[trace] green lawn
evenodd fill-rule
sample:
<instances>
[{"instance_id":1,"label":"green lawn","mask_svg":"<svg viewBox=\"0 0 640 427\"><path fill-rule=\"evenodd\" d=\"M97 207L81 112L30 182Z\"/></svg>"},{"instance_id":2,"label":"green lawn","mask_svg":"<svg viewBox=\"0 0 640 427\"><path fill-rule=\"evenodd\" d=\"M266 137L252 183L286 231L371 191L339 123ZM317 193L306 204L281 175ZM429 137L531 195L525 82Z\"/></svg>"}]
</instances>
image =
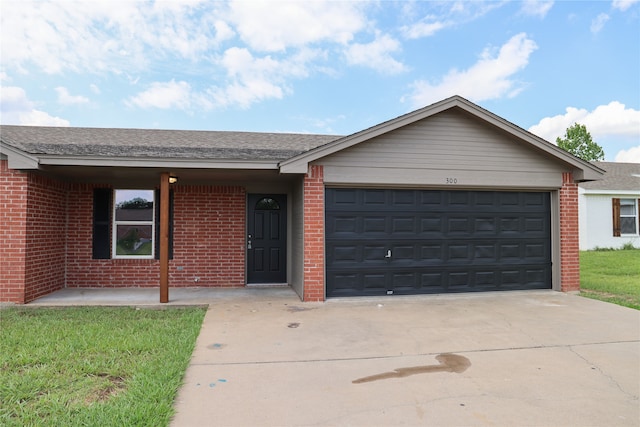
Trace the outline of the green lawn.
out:
<instances>
[{"instance_id":1,"label":"green lawn","mask_svg":"<svg viewBox=\"0 0 640 427\"><path fill-rule=\"evenodd\" d=\"M580 253L581 295L633 308L640 310L640 248L630 250L600 251L586 251Z\"/></svg>"},{"instance_id":2,"label":"green lawn","mask_svg":"<svg viewBox=\"0 0 640 427\"><path fill-rule=\"evenodd\" d=\"M126 308L77 307L73 308L10 308L0 309L0 425L7 426L167 426L173 413L172 405L190 359L205 312L203 308L169 308L161 310Z\"/></svg>"}]
</instances>

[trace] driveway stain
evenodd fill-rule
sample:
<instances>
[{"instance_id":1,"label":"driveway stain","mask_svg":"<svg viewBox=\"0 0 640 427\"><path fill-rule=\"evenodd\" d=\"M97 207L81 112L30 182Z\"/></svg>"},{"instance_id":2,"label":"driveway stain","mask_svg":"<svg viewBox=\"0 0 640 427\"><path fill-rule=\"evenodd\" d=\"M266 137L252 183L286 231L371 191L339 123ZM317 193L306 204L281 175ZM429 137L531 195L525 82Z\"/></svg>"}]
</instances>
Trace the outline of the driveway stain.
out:
<instances>
[{"instance_id":1,"label":"driveway stain","mask_svg":"<svg viewBox=\"0 0 640 427\"><path fill-rule=\"evenodd\" d=\"M442 372L463 373L472 363L464 356L448 353L444 353L435 357L439 364L437 365L431 365L399 368L392 371L361 378L352 381L353 384L358 384L393 378L402 378L418 374L438 372Z\"/></svg>"},{"instance_id":2,"label":"driveway stain","mask_svg":"<svg viewBox=\"0 0 640 427\"><path fill-rule=\"evenodd\" d=\"M287 309L288 312L295 313L300 312L314 310L318 308L316 307L307 307L293 306L289 306Z\"/></svg>"}]
</instances>

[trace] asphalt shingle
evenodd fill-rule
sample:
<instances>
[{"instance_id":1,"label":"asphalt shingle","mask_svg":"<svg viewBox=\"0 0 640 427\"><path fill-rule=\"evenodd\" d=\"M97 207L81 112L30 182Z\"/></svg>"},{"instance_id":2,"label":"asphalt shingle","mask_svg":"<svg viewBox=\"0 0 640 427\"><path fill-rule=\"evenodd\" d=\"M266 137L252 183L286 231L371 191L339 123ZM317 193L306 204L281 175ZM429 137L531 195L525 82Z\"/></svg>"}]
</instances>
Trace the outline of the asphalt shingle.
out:
<instances>
[{"instance_id":1,"label":"asphalt shingle","mask_svg":"<svg viewBox=\"0 0 640 427\"><path fill-rule=\"evenodd\" d=\"M591 162L596 166L607 171L601 180L581 183L580 187L590 190L631 190L640 191L640 163L599 162Z\"/></svg>"},{"instance_id":2,"label":"asphalt shingle","mask_svg":"<svg viewBox=\"0 0 640 427\"><path fill-rule=\"evenodd\" d=\"M231 160L284 160L340 138L335 135L209 131L90 128L18 126L3 125L0 129L0 138L3 143L33 155L86 156L196 158Z\"/></svg>"}]
</instances>

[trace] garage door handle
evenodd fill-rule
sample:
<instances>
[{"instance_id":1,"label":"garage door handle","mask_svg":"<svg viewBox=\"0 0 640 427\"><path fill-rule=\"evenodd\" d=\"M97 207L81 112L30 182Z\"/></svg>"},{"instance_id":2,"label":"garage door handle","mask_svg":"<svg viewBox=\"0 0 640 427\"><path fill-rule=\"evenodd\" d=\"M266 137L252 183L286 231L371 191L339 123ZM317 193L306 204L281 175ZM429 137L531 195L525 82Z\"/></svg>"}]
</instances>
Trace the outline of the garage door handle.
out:
<instances>
[{"instance_id":1,"label":"garage door handle","mask_svg":"<svg viewBox=\"0 0 640 427\"><path fill-rule=\"evenodd\" d=\"M391 258L392 256L392 251L390 250L388 250L386 256L385 254L385 258Z\"/></svg>"}]
</instances>

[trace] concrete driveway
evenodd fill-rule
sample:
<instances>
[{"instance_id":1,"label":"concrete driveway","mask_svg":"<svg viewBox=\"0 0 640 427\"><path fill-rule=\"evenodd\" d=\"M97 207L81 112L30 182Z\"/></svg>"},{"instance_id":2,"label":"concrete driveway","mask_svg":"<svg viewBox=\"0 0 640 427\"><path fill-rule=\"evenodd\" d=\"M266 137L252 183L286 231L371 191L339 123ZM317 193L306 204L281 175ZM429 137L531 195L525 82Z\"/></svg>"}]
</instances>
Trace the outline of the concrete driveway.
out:
<instances>
[{"instance_id":1,"label":"concrete driveway","mask_svg":"<svg viewBox=\"0 0 640 427\"><path fill-rule=\"evenodd\" d=\"M228 298L212 301L178 399L172 426L367 426L414 425L461 426L640 426L640 311L552 291L524 292L462 295L339 299L320 304L300 302L294 294L280 292L264 298Z\"/></svg>"}]
</instances>

